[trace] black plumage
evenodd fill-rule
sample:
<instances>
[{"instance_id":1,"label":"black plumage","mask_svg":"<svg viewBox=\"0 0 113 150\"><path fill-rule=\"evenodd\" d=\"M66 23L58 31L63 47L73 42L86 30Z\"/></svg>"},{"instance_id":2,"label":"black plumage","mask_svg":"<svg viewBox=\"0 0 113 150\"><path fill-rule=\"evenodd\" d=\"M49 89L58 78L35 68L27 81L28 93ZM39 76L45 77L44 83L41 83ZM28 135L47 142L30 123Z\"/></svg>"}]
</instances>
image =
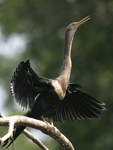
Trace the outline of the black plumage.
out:
<instances>
[{"instance_id":1,"label":"black plumage","mask_svg":"<svg viewBox=\"0 0 113 150\"><path fill-rule=\"evenodd\" d=\"M51 119L56 122L63 122L67 120L77 120L84 119L99 118L99 115L103 115L102 110L106 109L102 106L105 104L95 99L89 95L79 90L80 86L77 84L73 84L69 83L70 76L71 70L71 47L75 31L77 30L78 26L90 19L89 18L89 16L80 21L70 24L66 29L65 38L64 53L63 66L62 64L61 74L57 78L53 80L38 76L32 68L31 68L29 60L20 63L16 68L12 76L11 81L11 92L14 97L14 99L22 109L26 109L28 108L29 110L25 115L29 117L42 120L42 118L48 117L51 121ZM25 128L25 127L21 126L17 126L15 129L14 136L13 140L11 142L7 147L16 139ZM3 146L7 145L8 141L8 139L4 144Z\"/></svg>"},{"instance_id":2,"label":"black plumage","mask_svg":"<svg viewBox=\"0 0 113 150\"><path fill-rule=\"evenodd\" d=\"M30 66L29 60L20 63L15 70L12 76L11 81L11 92L14 97L14 100L24 109L28 109L30 110L28 111L33 113L31 114L35 116L33 117L38 119L42 117L40 116L49 117L53 117L54 121L57 122L63 122L66 120L75 120L85 118L83 119L88 118L88 119L93 118L99 118L98 115L104 115L99 111L106 109L102 106L105 104L95 99L87 94L77 89L81 87L77 84L71 84L70 82L66 91L66 94L63 100L60 100L52 85L50 80L39 76L36 74Z\"/></svg>"}]
</instances>

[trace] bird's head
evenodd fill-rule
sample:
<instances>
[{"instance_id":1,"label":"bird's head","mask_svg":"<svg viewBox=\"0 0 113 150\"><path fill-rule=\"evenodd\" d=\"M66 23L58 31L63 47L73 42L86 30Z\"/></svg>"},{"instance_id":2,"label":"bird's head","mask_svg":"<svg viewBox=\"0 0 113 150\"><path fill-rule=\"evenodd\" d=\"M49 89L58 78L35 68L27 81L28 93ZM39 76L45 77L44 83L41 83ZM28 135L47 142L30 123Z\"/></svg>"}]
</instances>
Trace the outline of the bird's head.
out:
<instances>
[{"instance_id":1,"label":"bird's head","mask_svg":"<svg viewBox=\"0 0 113 150\"><path fill-rule=\"evenodd\" d=\"M90 19L90 16L88 16L84 18L78 22L74 22L67 26L66 30L71 31L69 32L75 33L75 32L79 26L85 22Z\"/></svg>"}]
</instances>

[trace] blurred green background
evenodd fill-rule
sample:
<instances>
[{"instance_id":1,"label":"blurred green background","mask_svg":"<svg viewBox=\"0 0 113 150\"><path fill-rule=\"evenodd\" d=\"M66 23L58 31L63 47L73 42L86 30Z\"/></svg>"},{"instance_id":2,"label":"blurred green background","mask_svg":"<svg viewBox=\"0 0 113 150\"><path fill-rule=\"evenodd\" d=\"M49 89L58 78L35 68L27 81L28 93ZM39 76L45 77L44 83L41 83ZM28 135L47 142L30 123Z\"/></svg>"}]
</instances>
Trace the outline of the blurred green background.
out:
<instances>
[{"instance_id":1,"label":"blurred green background","mask_svg":"<svg viewBox=\"0 0 113 150\"><path fill-rule=\"evenodd\" d=\"M13 98L10 93L10 78L15 68L20 62L29 58L32 66L39 75L49 78L54 78L59 75L62 63L64 39L64 34L66 26L72 22L80 20L90 14L91 19L87 22L79 27L75 35L72 48L72 58L73 66L71 76L71 82L80 84L82 87L82 91L86 92L106 104L107 111L104 112L104 116L99 120L94 119L90 120L72 121L68 121L62 124L55 124L65 136L67 136L74 146L76 150L113 150L113 45L113 1L102 0L88 0L84 1L72 0L48 0L50 1L42 0L0 0L0 112L7 116L20 114L21 115L26 112L21 110L13 100ZM28 149L32 150L39 149L36 145L29 141L24 135L22 135L15 141L14 146L15 150L23 150ZM56 142L47 136L42 135L40 131L36 130L30 131L43 142L47 145L50 150L58 150L62 149ZM8 127L0 127L0 137L4 135L7 131ZM9 150L13 148L10 146Z\"/></svg>"}]
</instances>

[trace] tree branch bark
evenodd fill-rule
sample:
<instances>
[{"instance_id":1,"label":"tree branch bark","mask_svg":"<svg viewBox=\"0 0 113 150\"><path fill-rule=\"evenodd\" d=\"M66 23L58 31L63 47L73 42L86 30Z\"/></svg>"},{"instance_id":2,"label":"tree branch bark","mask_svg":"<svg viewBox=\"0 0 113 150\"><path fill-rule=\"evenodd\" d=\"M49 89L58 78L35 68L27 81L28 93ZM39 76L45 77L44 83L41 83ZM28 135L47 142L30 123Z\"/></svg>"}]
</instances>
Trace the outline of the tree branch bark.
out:
<instances>
[{"instance_id":1,"label":"tree branch bark","mask_svg":"<svg viewBox=\"0 0 113 150\"><path fill-rule=\"evenodd\" d=\"M23 134L28 138L33 141L33 143L37 144L42 150L49 150L42 142L35 137L28 131L25 129L24 128Z\"/></svg>"},{"instance_id":2,"label":"tree branch bark","mask_svg":"<svg viewBox=\"0 0 113 150\"><path fill-rule=\"evenodd\" d=\"M0 118L0 126L9 126L9 130L7 134L4 137L0 138L1 145L2 144L6 141L4 140L11 139L12 139L13 135L13 130L15 125L19 125L26 126L41 130L44 133L50 136L56 140L62 147L65 150L74 150L74 148L70 141L55 127L51 125L48 123L46 123L42 121L38 120L23 116L10 116L12 117L8 117Z\"/></svg>"},{"instance_id":3,"label":"tree branch bark","mask_svg":"<svg viewBox=\"0 0 113 150\"><path fill-rule=\"evenodd\" d=\"M49 150L42 142L35 137L28 131L25 129L24 130L22 133L28 138L33 141L33 143L37 144L42 150ZM0 113L0 117L4 117L2 118L6 117L4 115ZM2 141L4 139L1 139L1 143Z\"/></svg>"}]
</instances>

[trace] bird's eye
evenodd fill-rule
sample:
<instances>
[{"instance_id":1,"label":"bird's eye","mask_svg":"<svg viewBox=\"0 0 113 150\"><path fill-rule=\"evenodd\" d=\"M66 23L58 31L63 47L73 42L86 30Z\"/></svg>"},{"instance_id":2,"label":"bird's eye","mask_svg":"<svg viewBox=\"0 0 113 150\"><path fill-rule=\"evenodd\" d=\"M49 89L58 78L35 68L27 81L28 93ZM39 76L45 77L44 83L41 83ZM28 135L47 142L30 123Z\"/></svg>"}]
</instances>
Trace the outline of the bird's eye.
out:
<instances>
[{"instance_id":1,"label":"bird's eye","mask_svg":"<svg viewBox=\"0 0 113 150\"><path fill-rule=\"evenodd\" d=\"M72 26L75 27L76 25L76 23L72 23Z\"/></svg>"}]
</instances>

